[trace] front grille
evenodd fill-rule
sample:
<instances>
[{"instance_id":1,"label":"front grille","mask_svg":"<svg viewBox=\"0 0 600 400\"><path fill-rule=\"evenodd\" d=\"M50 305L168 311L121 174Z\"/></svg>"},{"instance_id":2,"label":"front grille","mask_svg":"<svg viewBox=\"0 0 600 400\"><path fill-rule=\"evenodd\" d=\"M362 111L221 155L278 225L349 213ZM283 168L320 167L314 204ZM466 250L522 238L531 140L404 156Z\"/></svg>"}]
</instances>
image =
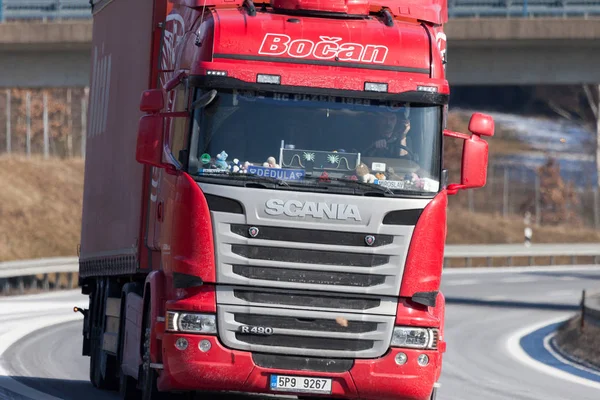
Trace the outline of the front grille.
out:
<instances>
[{"instance_id":1,"label":"front grille","mask_svg":"<svg viewBox=\"0 0 600 400\"><path fill-rule=\"evenodd\" d=\"M254 353L252 357L255 364L263 368L274 369L302 371L311 371L318 372L339 373L349 371L354 364L354 360L325 358L320 358L263 354L258 354Z\"/></svg>"},{"instance_id":2,"label":"front grille","mask_svg":"<svg viewBox=\"0 0 600 400\"><path fill-rule=\"evenodd\" d=\"M251 228L258 228L255 239L274 241L336 245L343 246L367 247L365 239L368 234L362 233L331 231L327 230L301 229L267 226L254 226L238 224L231 224L231 231L237 235L252 239L249 232ZM393 243L393 236L389 235L371 234L375 239L373 243L370 247L376 247L388 245Z\"/></svg>"},{"instance_id":3,"label":"front grille","mask_svg":"<svg viewBox=\"0 0 600 400\"><path fill-rule=\"evenodd\" d=\"M240 313L234 315L234 320L240 324L254 326L267 326L272 328L285 329L295 329L301 331L323 331L334 332L357 333L365 333L375 331L379 325L375 322L354 321L351 323L346 323L340 324L340 321L328 319L306 318L297 318L281 316L273 316L244 314Z\"/></svg>"},{"instance_id":4,"label":"front grille","mask_svg":"<svg viewBox=\"0 0 600 400\"><path fill-rule=\"evenodd\" d=\"M249 289L233 289L233 296L237 299L241 300L246 303L252 303L264 305L283 306L295 306L305 308L326 308L356 310L371 310L380 307L382 301L378 298L356 298L345 296L321 295L317 296L311 293L285 291L287 292L261 290Z\"/></svg>"},{"instance_id":5,"label":"front grille","mask_svg":"<svg viewBox=\"0 0 600 400\"><path fill-rule=\"evenodd\" d=\"M388 350L395 319L394 315L373 315L331 312L226 305L220 304L217 308L220 338L226 346L236 349L264 353L275 353L313 357L356 358L376 358L381 356ZM250 334L242 331L242 326L255 326L273 329L271 335Z\"/></svg>"},{"instance_id":6,"label":"front grille","mask_svg":"<svg viewBox=\"0 0 600 400\"><path fill-rule=\"evenodd\" d=\"M350 339L334 339L322 337L297 336L291 335L282 335L260 336L240 333L236 333L236 339L241 342L247 343L253 345L272 346L281 346L285 343L286 347L292 347L296 349L302 349L313 350L326 349L336 351L350 351L354 352L363 351L372 348L374 344L373 341Z\"/></svg>"},{"instance_id":7,"label":"front grille","mask_svg":"<svg viewBox=\"0 0 600 400\"><path fill-rule=\"evenodd\" d=\"M212 212L212 217L215 235L215 250L217 266L217 280L219 284L322 291L327 292L389 296L398 296L404 263L412 230L411 226L391 227L378 224L367 227L339 226L339 230L331 230L332 224L315 225L301 228L295 227L292 222L269 225L264 223L253 225L248 220L257 217L243 214ZM366 236L374 236L373 246L366 246ZM252 232L250 236L250 228L258 228Z\"/></svg>"},{"instance_id":8,"label":"front grille","mask_svg":"<svg viewBox=\"0 0 600 400\"><path fill-rule=\"evenodd\" d=\"M362 287L371 287L385 283L385 277L366 274L361 274L341 272L302 270L294 269L256 267L235 265L232 269L234 274L247 278L259 280L308 284L330 285L337 286Z\"/></svg>"},{"instance_id":9,"label":"front grille","mask_svg":"<svg viewBox=\"0 0 600 400\"><path fill-rule=\"evenodd\" d=\"M259 246L245 245L232 245L231 250L234 254L245 257L250 259L286 262L293 262L305 264L333 265L340 266L363 267L372 267L384 265L389 262L390 257L385 255L379 255L356 253L348 253L333 251L326 251Z\"/></svg>"}]
</instances>

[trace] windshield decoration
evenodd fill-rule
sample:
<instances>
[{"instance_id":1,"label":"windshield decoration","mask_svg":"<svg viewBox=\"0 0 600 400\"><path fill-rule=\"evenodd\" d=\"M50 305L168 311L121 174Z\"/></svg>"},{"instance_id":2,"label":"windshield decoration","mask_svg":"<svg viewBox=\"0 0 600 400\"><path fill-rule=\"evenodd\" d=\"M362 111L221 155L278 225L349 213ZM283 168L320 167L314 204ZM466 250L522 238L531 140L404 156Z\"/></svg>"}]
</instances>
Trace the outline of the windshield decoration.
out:
<instances>
[{"instance_id":1,"label":"windshield decoration","mask_svg":"<svg viewBox=\"0 0 600 400\"><path fill-rule=\"evenodd\" d=\"M335 96L257 91L219 90L215 100L205 107L197 109L194 114L194 139L189 143L197 143L191 152L195 152L197 167L189 169L195 174L216 184L233 185L245 185L249 182L263 183L270 187L288 190L341 192L359 195L369 192L376 192L386 196L400 196L408 194L432 195L440 191L442 114L442 106L371 99L360 99ZM197 98L205 93L198 88Z\"/></svg>"},{"instance_id":2,"label":"windshield decoration","mask_svg":"<svg viewBox=\"0 0 600 400\"><path fill-rule=\"evenodd\" d=\"M305 170L299 169L290 169L274 168L255 166L250 165L248 168L247 173L260 177L266 177L284 180L302 180L305 175Z\"/></svg>"},{"instance_id":3,"label":"windshield decoration","mask_svg":"<svg viewBox=\"0 0 600 400\"><path fill-rule=\"evenodd\" d=\"M296 149L294 145L282 143L280 150L280 163L283 167L292 168L302 168L309 172L315 172L320 174L325 171L334 171L348 173L355 170L360 162L360 153L346 153L344 149L331 151L305 150Z\"/></svg>"}]
</instances>

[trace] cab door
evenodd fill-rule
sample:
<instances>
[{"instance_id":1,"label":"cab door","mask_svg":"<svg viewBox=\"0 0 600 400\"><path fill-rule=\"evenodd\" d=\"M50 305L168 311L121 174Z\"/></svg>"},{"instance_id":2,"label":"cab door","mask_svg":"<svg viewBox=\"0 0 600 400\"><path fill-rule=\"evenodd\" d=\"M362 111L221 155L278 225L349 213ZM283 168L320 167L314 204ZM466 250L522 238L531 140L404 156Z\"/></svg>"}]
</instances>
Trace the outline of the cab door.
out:
<instances>
[{"instance_id":1,"label":"cab door","mask_svg":"<svg viewBox=\"0 0 600 400\"><path fill-rule=\"evenodd\" d=\"M160 239L166 234L165 225L169 223L169 213L168 200L174 193L177 176L172 174L161 168L153 168L150 192L149 222L147 244L152 249L165 251L163 244L170 241ZM186 164L185 158L187 153L183 152L187 147L187 135L190 118L182 116L165 118L165 146L163 156L164 161L171 164L175 163L179 168ZM189 109L190 93L187 79L167 94L167 112L187 112Z\"/></svg>"}]
</instances>

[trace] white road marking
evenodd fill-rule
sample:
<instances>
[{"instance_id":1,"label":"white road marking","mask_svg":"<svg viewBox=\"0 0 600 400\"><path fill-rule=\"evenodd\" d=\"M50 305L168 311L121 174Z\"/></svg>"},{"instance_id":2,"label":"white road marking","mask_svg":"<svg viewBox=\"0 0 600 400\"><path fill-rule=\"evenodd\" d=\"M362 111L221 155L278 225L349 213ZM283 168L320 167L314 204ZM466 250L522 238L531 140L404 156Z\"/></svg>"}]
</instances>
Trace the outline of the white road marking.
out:
<instances>
[{"instance_id":1,"label":"white road marking","mask_svg":"<svg viewBox=\"0 0 600 400\"><path fill-rule=\"evenodd\" d=\"M450 286L469 285L477 284L481 282L480 280L474 279L466 279L462 280L453 280L444 282L443 285Z\"/></svg>"},{"instance_id":2,"label":"white road marking","mask_svg":"<svg viewBox=\"0 0 600 400\"><path fill-rule=\"evenodd\" d=\"M548 293L548 297L569 297L580 298L581 296L581 291L571 290L555 290L557 291L552 291Z\"/></svg>"},{"instance_id":3,"label":"white road marking","mask_svg":"<svg viewBox=\"0 0 600 400\"><path fill-rule=\"evenodd\" d=\"M495 295L491 296L483 297L483 300L488 301L505 301L509 299L505 296L503 295Z\"/></svg>"},{"instance_id":4,"label":"white road marking","mask_svg":"<svg viewBox=\"0 0 600 400\"><path fill-rule=\"evenodd\" d=\"M556 368L552 367L532 358L524 351L520 345L520 340L525 336L539 329L557 322L562 322L570 318L572 314L566 312L563 316L542 322L522 329L514 333L506 342L506 347L510 355L523 364L546 374L560 378L564 380L594 388L600 389L600 383L576 376Z\"/></svg>"},{"instance_id":5,"label":"white road marking","mask_svg":"<svg viewBox=\"0 0 600 400\"><path fill-rule=\"evenodd\" d=\"M534 282L538 280L538 278L536 277L508 277L510 278L505 278L500 280L500 282L505 283L519 283Z\"/></svg>"}]
</instances>

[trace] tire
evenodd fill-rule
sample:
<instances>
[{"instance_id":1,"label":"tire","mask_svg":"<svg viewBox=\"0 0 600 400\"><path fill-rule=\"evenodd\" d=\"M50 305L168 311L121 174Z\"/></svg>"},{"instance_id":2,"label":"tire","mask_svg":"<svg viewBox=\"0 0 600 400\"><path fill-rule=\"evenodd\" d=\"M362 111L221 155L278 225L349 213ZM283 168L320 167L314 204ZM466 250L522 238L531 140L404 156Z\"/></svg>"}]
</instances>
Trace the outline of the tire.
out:
<instances>
[{"instance_id":1,"label":"tire","mask_svg":"<svg viewBox=\"0 0 600 400\"><path fill-rule=\"evenodd\" d=\"M93 386L101 390L109 389L107 383L102 376L101 355L102 350L100 346L101 341L98 337L97 331L103 331L103 326L98 327L97 325L99 320L102 320L98 316L104 314L104 287L103 282L100 280L96 282L96 286L93 295L93 307L91 307L91 323L90 364L90 380Z\"/></svg>"},{"instance_id":2,"label":"tire","mask_svg":"<svg viewBox=\"0 0 600 400\"><path fill-rule=\"evenodd\" d=\"M90 322L91 326L90 361L90 380L93 386L101 390L116 390L118 387L118 380L115 368L114 362L110 355L106 354L102 348L104 329L104 315L107 296L106 280L97 280L94 292L92 313ZM102 367L104 362L105 369Z\"/></svg>"},{"instance_id":3,"label":"tire","mask_svg":"<svg viewBox=\"0 0 600 400\"><path fill-rule=\"evenodd\" d=\"M430 400L436 400L437 394L437 388L434 388L432 392L432 394L430 398Z\"/></svg>"},{"instance_id":4,"label":"tire","mask_svg":"<svg viewBox=\"0 0 600 400\"><path fill-rule=\"evenodd\" d=\"M142 391L141 400L162 400L166 398L164 394L158 391L157 386L157 374L154 368L150 368L150 349L151 327L151 308L150 301L149 299L144 311L143 342L143 352L141 373L140 380Z\"/></svg>"},{"instance_id":5,"label":"tire","mask_svg":"<svg viewBox=\"0 0 600 400\"><path fill-rule=\"evenodd\" d=\"M149 352L151 332L151 308L149 300L145 310L143 333L143 354L142 367L140 371L141 400L193 400L195 396L194 392L173 393L159 392L157 386L157 377L158 375L155 369L150 368L150 352Z\"/></svg>"},{"instance_id":6,"label":"tire","mask_svg":"<svg viewBox=\"0 0 600 400\"><path fill-rule=\"evenodd\" d=\"M131 284L127 284L123 289L123 294L121 304L121 317L119 331L119 349L118 353L119 383L119 394L122 399L127 400L142 400L142 392L137 387L137 382L134 378L123 373L122 366L125 336L124 337L127 303L127 294L131 292L137 292L135 286Z\"/></svg>"}]
</instances>

